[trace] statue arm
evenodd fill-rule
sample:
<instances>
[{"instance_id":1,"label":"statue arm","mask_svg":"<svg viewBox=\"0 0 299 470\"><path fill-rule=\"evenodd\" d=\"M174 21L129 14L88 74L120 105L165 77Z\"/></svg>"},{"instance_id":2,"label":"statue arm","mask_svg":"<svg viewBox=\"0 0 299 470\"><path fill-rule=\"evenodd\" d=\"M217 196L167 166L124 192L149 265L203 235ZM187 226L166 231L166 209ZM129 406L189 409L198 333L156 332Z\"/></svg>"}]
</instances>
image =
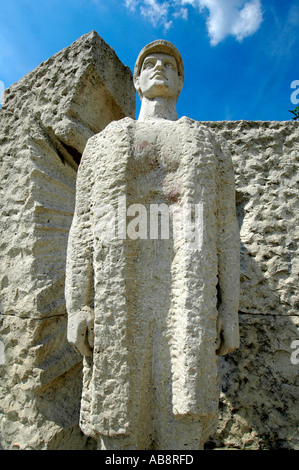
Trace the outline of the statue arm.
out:
<instances>
[{"instance_id":1,"label":"statue arm","mask_svg":"<svg viewBox=\"0 0 299 470\"><path fill-rule=\"evenodd\" d=\"M67 336L69 341L80 354L85 355L92 355L94 314L93 309L94 296L93 287L93 274L92 249L93 245L91 219L91 194L93 183L94 169L92 165L92 145L88 142L83 154L81 163L78 170L76 188L76 201L74 214L69 236L67 252L65 297L68 315Z\"/></svg>"},{"instance_id":2,"label":"statue arm","mask_svg":"<svg viewBox=\"0 0 299 470\"><path fill-rule=\"evenodd\" d=\"M236 216L235 201L235 186L233 165L230 155L222 145L222 149L217 143L216 150L218 165L217 171L218 185L218 263L218 308L217 331L218 338L217 351L217 355L224 355L239 347L239 332L238 315L239 299L240 267L240 246L239 229Z\"/></svg>"}]
</instances>

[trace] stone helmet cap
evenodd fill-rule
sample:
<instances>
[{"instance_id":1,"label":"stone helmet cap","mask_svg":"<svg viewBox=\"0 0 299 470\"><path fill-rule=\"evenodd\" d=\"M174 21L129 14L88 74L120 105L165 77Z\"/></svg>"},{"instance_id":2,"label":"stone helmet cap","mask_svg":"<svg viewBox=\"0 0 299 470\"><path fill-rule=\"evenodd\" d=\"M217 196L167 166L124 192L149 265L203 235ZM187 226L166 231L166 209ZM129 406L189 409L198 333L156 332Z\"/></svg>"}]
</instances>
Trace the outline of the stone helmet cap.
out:
<instances>
[{"instance_id":1,"label":"stone helmet cap","mask_svg":"<svg viewBox=\"0 0 299 470\"><path fill-rule=\"evenodd\" d=\"M178 73L180 77L184 80L184 67L182 58L180 53L176 47L170 42L162 39L158 39L146 45L140 52L137 58L134 69L134 77L135 79L139 76L143 62L146 56L152 53L163 53L168 54L172 56L176 59L178 69Z\"/></svg>"}]
</instances>

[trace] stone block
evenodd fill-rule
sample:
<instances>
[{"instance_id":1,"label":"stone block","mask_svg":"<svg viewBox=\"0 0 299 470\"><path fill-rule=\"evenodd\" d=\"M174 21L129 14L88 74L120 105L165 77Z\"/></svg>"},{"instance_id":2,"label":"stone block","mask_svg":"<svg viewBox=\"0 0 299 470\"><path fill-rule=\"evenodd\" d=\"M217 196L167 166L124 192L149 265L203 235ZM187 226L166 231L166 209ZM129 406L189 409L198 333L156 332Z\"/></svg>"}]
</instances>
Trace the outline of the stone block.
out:
<instances>
[{"instance_id":1,"label":"stone block","mask_svg":"<svg viewBox=\"0 0 299 470\"><path fill-rule=\"evenodd\" d=\"M299 390L298 375L298 362L291 360L295 350L291 348L293 340L298 339L299 316L243 314L240 317L240 332L241 340L240 349L226 356L220 358L220 381L221 385L220 408L218 430L206 447L245 450L275 450L282 449L299 450L298 429L298 422L299 418L298 409Z\"/></svg>"},{"instance_id":2,"label":"stone block","mask_svg":"<svg viewBox=\"0 0 299 470\"><path fill-rule=\"evenodd\" d=\"M232 155L236 178L236 199L241 241L241 263L240 324L241 344L239 349L220 360L220 382L221 386L220 417L218 431L208 446L237 449L298 449L298 437L297 432L299 419L297 403L299 398L298 377L298 362L291 360L295 351L292 347L293 342L299 340L298 329L298 310L299 302L298 279L298 228L299 222L298 199L298 176L299 130L298 123L290 121L282 122L239 121L205 123L222 137Z\"/></svg>"},{"instance_id":3,"label":"stone block","mask_svg":"<svg viewBox=\"0 0 299 470\"><path fill-rule=\"evenodd\" d=\"M74 208L77 168L87 139L104 128L110 121L134 115L135 92L130 71L120 63L113 50L93 31L56 54L5 91L3 105L0 111L0 148L2 185L0 202L1 230L0 403L0 449L94 449L94 442L84 437L78 426L78 421L82 379L81 359L67 343L64 285L66 245ZM291 362L292 342L298 339L298 179L299 133L297 122L224 121L203 123L215 132L232 154L236 174L237 208L242 245L241 256L240 349L220 359L220 379L221 393L219 429L207 446L211 448L244 449L298 449L298 410L298 364Z\"/></svg>"},{"instance_id":4,"label":"stone block","mask_svg":"<svg viewBox=\"0 0 299 470\"><path fill-rule=\"evenodd\" d=\"M81 37L71 45L54 55L5 91L0 116L0 147L2 184L0 208L1 226L1 263L0 272L1 294L0 340L3 347L3 360L0 365L1 382L0 439L3 448L36 449L65 448L80 449L89 445L78 427L78 408L80 401L82 381L82 359L69 345L66 338L66 315L64 293L66 246L75 203L76 174L82 153L88 138L102 130L110 122L128 116L135 117L135 94L131 71L122 64L112 49L94 31Z\"/></svg>"}]
</instances>

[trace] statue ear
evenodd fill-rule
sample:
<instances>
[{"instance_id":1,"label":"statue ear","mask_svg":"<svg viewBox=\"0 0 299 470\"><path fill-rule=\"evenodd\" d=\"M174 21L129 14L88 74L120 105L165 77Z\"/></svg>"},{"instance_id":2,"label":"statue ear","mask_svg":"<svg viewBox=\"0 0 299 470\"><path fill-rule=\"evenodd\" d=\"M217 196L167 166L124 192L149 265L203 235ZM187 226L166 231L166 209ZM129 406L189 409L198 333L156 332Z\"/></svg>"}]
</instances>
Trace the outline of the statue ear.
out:
<instances>
[{"instance_id":1,"label":"statue ear","mask_svg":"<svg viewBox=\"0 0 299 470\"><path fill-rule=\"evenodd\" d=\"M134 86L136 91L139 92L139 77L135 77L133 78Z\"/></svg>"},{"instance_id":2,"label":"statue ear","mask_svg":"<svg viewBox=\"0 0 299 470\"><path fill-rule=\"evenodd\" d=\"M135 89L137 92L141 100L142 96L141 91L139 83L139 76L137 77L133 77L133 81Z\"/></svg>"},{"instance_id":3,"label":"statue ear","mask_svg":"<svg viewBox=\"0 0 299 470\"><path fill-rule=\"evenodd\" d=\"M182 76L179 76L179 93L181 92L183 87L184 79Z\"/></svg>"}]
</instances>

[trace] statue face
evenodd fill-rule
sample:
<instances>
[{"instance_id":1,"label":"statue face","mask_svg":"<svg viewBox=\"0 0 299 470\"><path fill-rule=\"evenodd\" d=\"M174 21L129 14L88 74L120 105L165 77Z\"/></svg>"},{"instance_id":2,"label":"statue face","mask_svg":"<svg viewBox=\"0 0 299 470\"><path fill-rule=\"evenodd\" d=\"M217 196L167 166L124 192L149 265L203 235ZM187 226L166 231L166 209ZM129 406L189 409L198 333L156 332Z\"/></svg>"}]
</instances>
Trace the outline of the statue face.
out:
<instances>
[{"instance_id":1,"label":"statue face","mask_svg":"<svg viewBox=\"0 0 299 470\"><path fill-rule=\"evenodd\" d=\"M139 94L149 99L152 99L158 97L175 98L177 99L182 88L182 80L178 73L177 63L173 56L163 53L152 53L145 57L141 69L139 77L135 81L135 86Z\"/></svg>"}]
</instances>

